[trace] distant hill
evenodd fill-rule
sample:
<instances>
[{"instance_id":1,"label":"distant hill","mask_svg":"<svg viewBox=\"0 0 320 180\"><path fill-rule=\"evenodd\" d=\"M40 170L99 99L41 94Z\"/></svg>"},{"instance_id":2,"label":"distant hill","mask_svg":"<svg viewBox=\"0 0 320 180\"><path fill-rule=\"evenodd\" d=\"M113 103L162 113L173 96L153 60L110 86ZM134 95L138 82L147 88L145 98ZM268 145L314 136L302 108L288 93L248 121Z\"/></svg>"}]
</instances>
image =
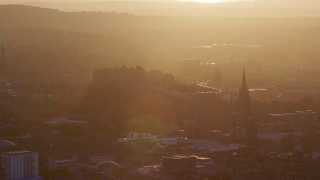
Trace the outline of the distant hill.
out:
<instances>
[{"instance_id":1,"label":"distant hill","mask_svg":"<svg viewBox=\"0 0 320 180\"><path fill-rule=\"evenodd\" d=\"M202 16L219 17L275 17L282 16L280 17L315 16L320 16L320 5L319 1L313 0L301 1L303 0L266 0L244 1L229 3L208 4L204 3L194 3L178 2L173 0L163 1L156 0L152 1L148 0L142 1L135 0L113 1L68 1L70 2L62 1L47 1L18 1L25 5L29 5L57 9L65 11L91 11L110 12L131 13L137 15L146 15L169 16L194 16L198 17ZM15 3L13 2L5 1L8 3Z\"/></svg>"},{"instance_id":2,"label":"distant hill","mask_svg":"<svg viewBox=\"0 0 320 180\"><path fill-rule=\"evenodd\" d=\"M136 16L131 14L92 12L67 12L51 9L17 5L0 5L0 43L6 44L11 66L16 68L21 67L38 68L45 65L49 69L53 67L67 67L74 68L73 72L80 71L81 66L86 66L91 70L99 67L128 65L132 66L141 65L147 68L158 69L177 73L182 67L175 61L179 59L200 59L200 63L215 62L229 62L231 58L237 61L244 61L252 59L267 63L287 64L310 63L318 64L320 53L317 48L320 42L318 35L320 28L319 18L296 17L286 18L260 18L244 17L240 18L226 17L173 17L151 16ZM200 77L205 75L201 73ZM207 71L199 71L203 73Z\"/></svg>"},{"instance_id":3,"label":"distant hill","mask_svg":"<svg viewBox=\"0 0 320 180\"><path fill-rule=\"evenodd\" d=\"M2 23L2 27L8 26L8 27L12 26L25 27L23 26L32 27L40 27L63 28L68 28L68 25L75 27L86 28L83 26L86 26L103 22L117 23L118 22L120 23L126 20L130 19L131 16L127 14L107 13L103 13L93 12L92 13L86 12L68 13L57 10L52 9L35 7L31 6L13 5L0 5L0 20ZM10 22L8 19L10 16Z\"/></svg>"}]
</instances>

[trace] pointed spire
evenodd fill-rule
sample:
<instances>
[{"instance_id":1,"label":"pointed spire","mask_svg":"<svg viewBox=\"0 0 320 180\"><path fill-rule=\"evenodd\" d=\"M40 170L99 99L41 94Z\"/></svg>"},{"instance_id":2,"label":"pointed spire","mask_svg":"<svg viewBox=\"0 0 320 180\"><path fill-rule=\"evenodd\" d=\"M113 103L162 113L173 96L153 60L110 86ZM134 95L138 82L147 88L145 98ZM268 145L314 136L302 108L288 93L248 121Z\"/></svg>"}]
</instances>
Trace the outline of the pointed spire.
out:
<instances>
[{"instance_id":1,"label":"pointed spire","mask_svg":"<svg viewBox=\"0 0 320 180\"><path fill-rule=\"evenodd\" d=\"M245 81L245 76L246 78L245 73L245 67L243 70L243 81Z\"/></svg>"},{"instance_id":2,"label":"pointed spire","mask_svg":"<svg viewBox=\"0 0 320 180\"><path fill-rule=\"evenodd\" d=\"M248 115L249 114L251 110L250 105L250 97L248 87L246 82L246 78L245 69L243 69L243 75L242 84L240 88L239 95L239 102L240 110L246 114Z\"/></svg>"},{"instance_id":3,"label":"pointed spire","mask_svg":"<svg viewBox=\"0 0 320 180\"><path fill-rule=\"evenodd\" d=\"M247 90L246 79L245 68L243 69L243 73L242 86L242 90Z\"/></svg>"}]
</instances>

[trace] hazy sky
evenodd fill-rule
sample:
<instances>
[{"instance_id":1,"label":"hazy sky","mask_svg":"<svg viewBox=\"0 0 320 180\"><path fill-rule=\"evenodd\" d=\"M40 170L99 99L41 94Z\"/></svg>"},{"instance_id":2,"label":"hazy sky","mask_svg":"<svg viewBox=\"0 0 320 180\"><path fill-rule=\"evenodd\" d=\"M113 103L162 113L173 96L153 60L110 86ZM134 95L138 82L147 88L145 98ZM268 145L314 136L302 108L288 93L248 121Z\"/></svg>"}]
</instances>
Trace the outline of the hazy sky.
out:
<instances>
[{"instance_id":1,"label":"hazy sky","mask_svg":"<svg viewBox=\"0 0 320 180\"><path fill-rule=\"evenodd\" d=\"M177 0L0 0L0 2L12 3L13 2L90 2L107 1L156 1L161 2L168 1L166 2L175 1ZM244 0L224 0L227 1L246 1ZM185 1L194 1L192 0L182 0ZM205 0L208 1L216 1L214 0ZM249 1L251 0L246 0ZM194 0L196 1L198 0ZM216 0L218 1L220 0Z\"/></svg>"},{"instance_id":2,"label":"hazy sky","mask_svg":"<svg viewBox=\"0 0 320 180\"><path fill-rule=\"evenodd\" d=\"M57 4L63 2L67 3L84 2L91 2L122 1L133 1L154 2L168 2L187 1L192 2L192 1L196 2L197 1L206 2L204 1L211 2L215 1L219 2L224 1L229 2L238 2L242 1L253 2L255 3L248 3L246 4L250 6L251 9L252 7L259 8L283 8L304 9L320 9L320 0L0 0L0 3L27 3L33 5L38 5L34 3L37 2L49 2L53 4ZM232 6L236 4L233 3L230 3L230 4L233 8L239 6Z\"/></svg>"},{"instance_id":3,"label":"hazy sky","mask_svg":"<svg viewBox=\"0 0 320 180\"><path fill-rule=\"evenodd\" d=\"M179 0L0 0L0 2L10 3L25 2L90 2L109 1L145 1L145 2L149 1L168 2L177 1L181 1ZM258 2L273 3L277 3L284 4L282 3L290 4L291 2L294 3L299 3L304 4L302 3L312 4L316 4L318 5L320 0L181 0L184 1L229 1L233 2L242 1L253 1Z\"/></svg>"}]
</instances>

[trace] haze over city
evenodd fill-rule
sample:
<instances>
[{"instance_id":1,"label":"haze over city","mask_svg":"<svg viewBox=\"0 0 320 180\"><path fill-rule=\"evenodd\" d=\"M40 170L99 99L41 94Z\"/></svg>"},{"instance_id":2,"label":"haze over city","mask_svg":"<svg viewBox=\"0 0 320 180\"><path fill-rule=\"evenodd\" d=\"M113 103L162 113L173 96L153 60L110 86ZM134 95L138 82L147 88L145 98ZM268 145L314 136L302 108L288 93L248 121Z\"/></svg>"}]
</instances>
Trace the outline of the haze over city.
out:
<instances>
[{"instance_id":1,"label":"haze over city","mask_svg":"<svg viewBox=\"0 0 320 180\"><path fill-rule=\"evenodd\" d=\"M63 179L78 180L154 180L159 179L182 180L316 180L320 179L320 28L320 1L314 0L119 0L0 0L0 180L59 180Z\"/></svg>"},{"instance_id":2,"label":"haze over city","mask_svg":"<svg viewBox=\"0 0 320 180\"><path fill-rule=\"evenodd\" d=\"M246 17L250 16L259 17L270 17L278 16L286 17L305 16L305 17L320 16L319 12L320 2L315 0L280 0L282 1L276 0L160 0L120 0L115 1L105 0L40 0L36 1L24 0L1 0L0 3L16 3L56 9L64 11L111 11L125 13L131 13L137 15L177 16L214 16L219 17L223 16L234 17Z\"/></svg>"}]
</instances>

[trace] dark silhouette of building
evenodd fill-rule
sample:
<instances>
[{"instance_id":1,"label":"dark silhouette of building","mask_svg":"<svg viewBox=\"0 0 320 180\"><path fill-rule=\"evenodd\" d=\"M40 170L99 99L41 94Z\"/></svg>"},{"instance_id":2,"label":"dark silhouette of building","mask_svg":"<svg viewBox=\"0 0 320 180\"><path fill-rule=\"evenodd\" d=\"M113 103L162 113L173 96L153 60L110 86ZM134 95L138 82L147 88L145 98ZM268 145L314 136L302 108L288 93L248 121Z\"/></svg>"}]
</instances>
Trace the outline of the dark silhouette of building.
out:
<instances>
[{"instance_id":1,"label":"dark silhouette of building","mask_svg":"<svg viewBox=\"0 0 320 180\"><path fill-rule=\"evenodd\" d=\"M3 44L2 47L0 57L0 74L1 76L5 76L7 74L8 68L7 56L6 55L5 47Z\"/></svg>"},{"instance_id":2,"label":"dark silhouette of building","mask_svg":"<svg viewBox=\"0 0 320 180\"><path fill-rule=\"evenodd\" d=\"M246 81L245 69L244 71L243 69L243 76L242 83L241 87L239 91L239 110L243 117L246 118L249 116L250 116L251 112L250 97L248 87Z\"/></svg>"},{"instance_id":3,"label":"dark silhouette of building","mask_svg":"<svg viewBox=\"0 0 320 180\"><path fill-rule=\"evenodd\" d=\"M249 89L247 85L246 79L245 68L243 71L243 76L242 83L241 87L239 91L239 114L240 126L246 128L247 132L247 138L249 148L254 146L255 136L256 136L255 133L254 120L252 116L252 113L250 100Z\"/></svg>"}]
</instances>

